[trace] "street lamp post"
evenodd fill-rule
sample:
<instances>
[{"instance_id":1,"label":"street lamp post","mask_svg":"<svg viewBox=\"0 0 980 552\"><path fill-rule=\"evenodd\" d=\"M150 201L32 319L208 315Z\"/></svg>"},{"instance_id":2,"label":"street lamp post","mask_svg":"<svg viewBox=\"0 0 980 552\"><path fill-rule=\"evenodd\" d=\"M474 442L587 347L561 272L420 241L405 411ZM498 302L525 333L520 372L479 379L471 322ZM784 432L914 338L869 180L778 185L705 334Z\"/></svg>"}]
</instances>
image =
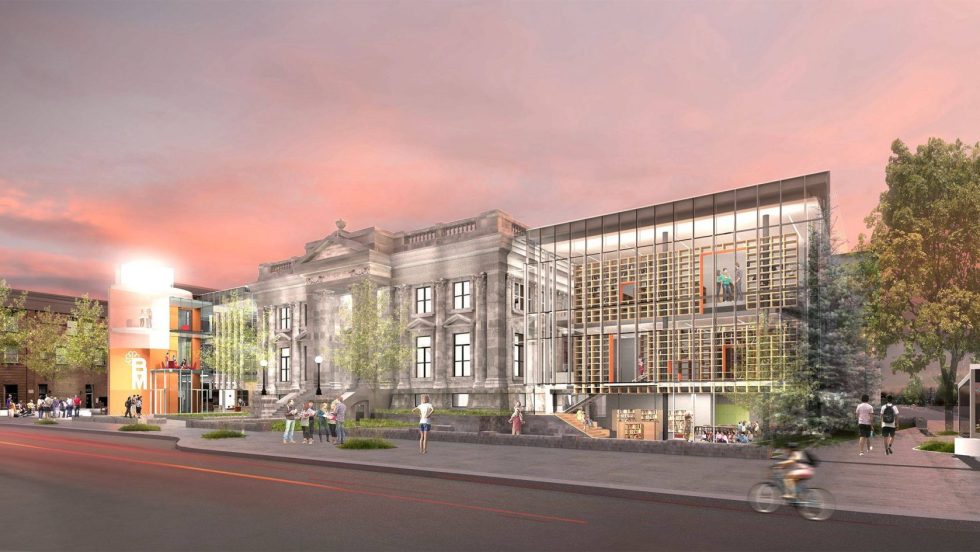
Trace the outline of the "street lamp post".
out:
<instances>
[{"instance_id":1,"label":"street lamp post","mask_svg":"<svg viewBox=\"0 0 980 552\"><path fill-rule=\"evenodd\" d=\"M317 382L316 395L321 397L322 393L320 383L320 367L323 359L321 355L317 355L314 360L317 366Z\"/></svg>"},{"instance_id":2,"label":"street lamp post","mask_svg":"<svg viewBox=\"0 0 980 552\"><path fill-rule=\"evenodd\" d=\"M267 394L266 385L267 371L268 361L264 359L260 360L260 365L262 369L263 383L261 391L261 395L265 396Z\"/></svg>"}]
</instances>

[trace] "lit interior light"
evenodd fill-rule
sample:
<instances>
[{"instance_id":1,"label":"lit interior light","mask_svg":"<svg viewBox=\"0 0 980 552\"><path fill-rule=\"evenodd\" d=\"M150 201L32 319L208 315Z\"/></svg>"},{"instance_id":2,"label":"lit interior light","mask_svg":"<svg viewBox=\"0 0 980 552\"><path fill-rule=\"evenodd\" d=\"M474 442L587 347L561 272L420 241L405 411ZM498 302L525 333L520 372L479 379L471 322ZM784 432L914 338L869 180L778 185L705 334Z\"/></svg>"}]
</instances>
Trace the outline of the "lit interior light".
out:
<instances>
[{"instance_id":1,"label":"lit interior light","mask_svg":"<svg viewBox=\"0 0 980 552\"><path fill-rule=\"evenodd\" d=\"M154 291L167 290L173 287L174 281L174 269L152 261L136 261L121 265L119 273L119 283L128 288L141 291Z\"/></svg>"}]
</instances>

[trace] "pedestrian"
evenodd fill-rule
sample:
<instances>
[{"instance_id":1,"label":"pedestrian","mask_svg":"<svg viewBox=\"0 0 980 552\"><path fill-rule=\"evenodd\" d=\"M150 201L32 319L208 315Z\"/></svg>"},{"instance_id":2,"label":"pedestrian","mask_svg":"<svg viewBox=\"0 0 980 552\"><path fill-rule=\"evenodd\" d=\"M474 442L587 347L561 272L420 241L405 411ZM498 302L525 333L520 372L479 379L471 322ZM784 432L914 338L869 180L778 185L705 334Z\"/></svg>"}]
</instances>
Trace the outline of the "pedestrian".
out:
<instances>
[{"instance_id":1,"label":"pedestrian","mask_svg":"<svg viewBox=\"0 0 980 552\"><path fill-rule=\"evenodd\" d=\"M71 397L65 400L65 407L66 417L73 418L74 416L73 412L74 408L74 403Z\"/></svg>"},{"instance_id":2,"label":"pedestrian","mask_svg":"<svg viewBox=\"0 0 980 552\"><path fill-rule=\"evenodd\" d=\"M521 404L518 399L515 403L514 411L509 420L512 426L512 435L520 435L523 423L524 423Z\"/></svg>"},{"instance_id":3,"label":"pedestrian","mask_svg":"<svg viewBox=\"0 0 980 552\"><path fill-rule=\"evenodd\" d=\"M11 393L7 395L6 403L6 407L9 411L11 408L13 404L12 397Z\"/></svg>"},{"instance_id":4,"label":"pedestrian","mask_svg":"<svg viewBox=\"0 0 980 552\"><path fill-rule=\"evenodd\" d=\"M55 397L52 398L53 416L55 419L61 417L61 401Z\"/></svg>"},{"instance_id":5,"label":"pedestrian","mask_svg":"<svg viewBox=\"0 0 980 552\"><path fill-rule=\"evenodd\" d=\"M344 423L346 415L346 406L343 402L343 396L339 395L334 405L334 409L337 437L335 443L337 445L343 445L345 441L346 435L344 427Z\"/></svg>"},{"instance_id":6,"label":"pedestrian","mask_svg":"<svg viewBox=\"0 0 980 552\"><path fill-rule=\"evenodd\" d=\"M870 443L873 415L873 407L868 403L869 399L869 395L863 394L861 400L862 402L857 406L856 411L858 420L859 438L859 455L863 456L865 452L865 446L870 454L872 450L871 441Z\"/></svg>"},{"instance_id":7,"label":"pedestrian","mask_svg":"<svg viewBox=\"0 0 980 552\"><path fill-rule=\"evenodd\" d=\"M881 416L881 431L884 442L886 455L893 454L892 447L896 431L899 411L892 403L893 399L893 395L886 395L886 404L882 406L880 414Z\"/></svg>"},{"instance_id":8,"label":"pedestrian","mask_svg":"<svg viewBox=\"0 0 980 552\"><path fill-rule=\"evenodd\" d=\"M78 394L76 394L73 400L74 410L74 416L79 418L81 406L81 400Z\"/></svg>"},{"instance_id":9,"label":"pedestrian","mask_svg":"<svg viewBox=\"0 0 980 552\"><path fill-rule=\"evenodd\" d=\"M124 417L132 417L131 415L132 401L132 396L128 396L125 402L125 410Z\"/></svg>"},{"instance_id":10,"label":"pedestrian","mask_svg":"<svg viewBox=\"0 0 980 552\"><path fill-rule=\"evenodd\" d=\"M283 444L291 443L295 443L294 436L295 419L298 413L293 400L291 398L287 404L285 414L285 430L283 436Z\"/></svg>"},{"instance_id":11,"label":"pedestrian","mask_svg":"<svg viewBox=\"0 0 980 552\"><path fill-rule=\"evenodd\" d=\"M314 445L312 429L313 431L312 424L314 422L315 412L313 408L313 401L305 402L304 408L300 414L300 423L303 433L303 444Z\"/></svg>"},{"instance_id":12,"label":"pedestrian","mask_svg":"<svg viewBox=\"0 0 980 552\"><path fill-rule=\"evenodd\" d=\"M331 442L329 425L327 418L330 412L330 406L327 402L323 402L317 410L316 413L316 419L317 431L320 443L324 443L324 437L326 437L327 444Z\"/></svg>"},{"instance_id":13,"label":"pedestrian","mask_svg":"<svg viewBox=\"0 0 980 552\"><path fill-rule=\"evenodd\" d=\"M422 403L413 409L413 411L419 411L420 415L419 427L420 435L419 446L420 454L427 454L427 444L429 431L431 430L431 422L430 417L435 408L430 403L430 398L428 394L423 394L421 398Z\"/></svg>"},{"instance_id":14,"label":"pedestrian","mask_svg":"<svg viewBox=\"0 0 980 552\"><path fill-rule=\"evenodd\" d=\"M134 405L137 419L140 420L142 417L142 408L143 404L141 395L136 395L134 401Z\"/></svg>"},{"instance_id":15,"label":"pedestrian","mask_svg":"<svg viewBox=\"0 0 980 552\"><path fill-rule=\"evenodd\" d=\"M330 443L336 443L337 439L336 413L335 413L338 400L334 399L329 406L329 410L326 416L330 435Z\"/></svg>"}]
</instances>

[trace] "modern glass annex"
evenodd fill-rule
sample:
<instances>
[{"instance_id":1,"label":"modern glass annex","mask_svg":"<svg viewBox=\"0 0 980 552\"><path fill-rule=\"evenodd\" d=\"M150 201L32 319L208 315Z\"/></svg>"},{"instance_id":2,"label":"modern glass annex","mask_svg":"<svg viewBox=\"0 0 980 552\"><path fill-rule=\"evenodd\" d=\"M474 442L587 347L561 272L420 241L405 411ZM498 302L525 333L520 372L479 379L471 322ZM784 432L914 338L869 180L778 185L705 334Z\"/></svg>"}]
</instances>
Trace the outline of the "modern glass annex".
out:
<instances>
[{"instance_id":1,"label":"modern glass annex","mask_svg":"<svg viewBox=\"0 0 980 552\"><path fill-rule=\"evenodd\" d=\"M824 172L530 230L526 238L525 281L528 285L526 317L527 383L540 387L567 387L577 394L720 393L767 390L783 384L796 361L805 318L808 245L812 236L828 233L829 172Z\"/></svg>"}]
</instances>

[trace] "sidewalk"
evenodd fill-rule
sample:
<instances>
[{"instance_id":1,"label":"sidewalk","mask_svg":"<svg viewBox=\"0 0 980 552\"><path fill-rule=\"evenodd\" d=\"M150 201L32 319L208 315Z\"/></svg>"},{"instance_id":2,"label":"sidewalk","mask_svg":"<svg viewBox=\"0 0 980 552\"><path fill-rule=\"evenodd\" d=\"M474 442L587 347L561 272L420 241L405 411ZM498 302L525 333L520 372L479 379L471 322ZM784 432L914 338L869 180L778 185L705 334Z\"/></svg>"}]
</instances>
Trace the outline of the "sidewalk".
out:
<instances>
[{"instance_id":1,"label":"sidewalk","mask_svg":"<svg viewBox=\"0 0 980 552\"><path fill-rule=\"evenodd\" d=\"M705 457L682 457L670 455L431 442L428 455L419 455L416 441L394 440L397 448L385 450L343 450L327 444L282 444L280 433L250 431L244 439L205 440L199 436L207 430L186 427L181 421L169 420L157 435L176 438L179 450L298 461L351 469L363 469L433 477L460 478L568 491L635 497L672 496L743 502L750 486L765 477L769 461ZM821 461L813 485L828 489L836 498L837 510L952 520L980 521L980 509L975 508L980 475L954 456L912 450L926 438L916 430L901 430L896 437L893 455L885 456L881 438L875 438L874 452L859 457L856 442L816 449ZM118 424L64 423L57 428L116 432Z\"/></svg>"}]
</instances>

